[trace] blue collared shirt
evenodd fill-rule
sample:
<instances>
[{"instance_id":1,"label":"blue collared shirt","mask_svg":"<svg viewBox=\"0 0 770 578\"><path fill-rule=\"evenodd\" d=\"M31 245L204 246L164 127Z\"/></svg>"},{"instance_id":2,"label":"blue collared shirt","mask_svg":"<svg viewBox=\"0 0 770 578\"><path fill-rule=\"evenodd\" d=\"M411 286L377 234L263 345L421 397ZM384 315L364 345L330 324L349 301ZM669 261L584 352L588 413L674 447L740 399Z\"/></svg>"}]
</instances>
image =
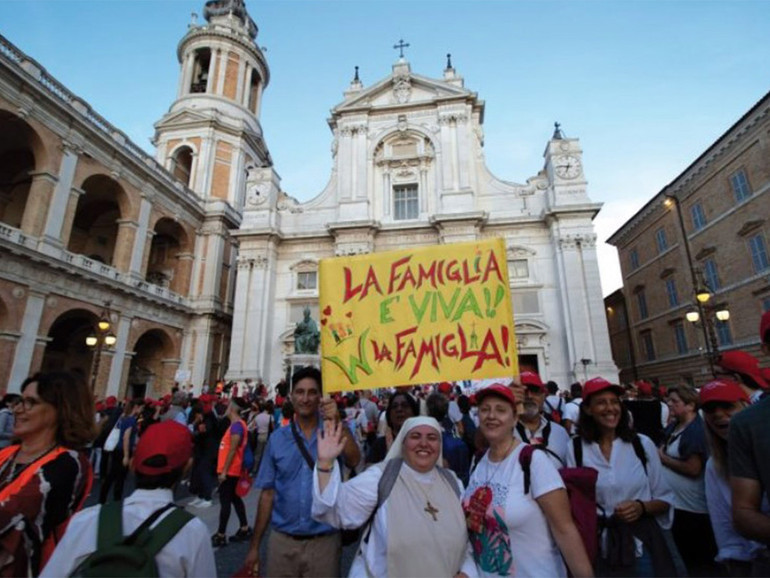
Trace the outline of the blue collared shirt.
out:
<instances>
[{"instance_id":1,"label":"blue collared shirt","mask_svg":"<svg viewBox=\"0 0 770 578\"><path fill-rule=\"evenodd\" d=\"M290 426L277 429L270 435L255 483L255 487L274 490L273 508L271 522L273 528L284 533L298 535L307 535L325 533L334 530L331 526L314 521L311 516L313 489L313 472L308 465L297 446ZM311 439L307 441L300 428L296 428L314 462L317 460L317 446L318 430L314 431Z\"/></svg>"}]
</instances>

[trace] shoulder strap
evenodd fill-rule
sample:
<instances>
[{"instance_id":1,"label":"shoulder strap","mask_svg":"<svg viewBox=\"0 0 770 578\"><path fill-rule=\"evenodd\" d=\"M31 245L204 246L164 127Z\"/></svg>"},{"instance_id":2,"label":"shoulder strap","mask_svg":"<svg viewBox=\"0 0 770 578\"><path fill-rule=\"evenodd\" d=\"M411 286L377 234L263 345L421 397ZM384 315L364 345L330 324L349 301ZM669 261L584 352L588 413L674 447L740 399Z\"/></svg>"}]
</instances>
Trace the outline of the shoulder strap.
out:
<instances>
[{"instance_id":1,"label":"shoulder strap","mask_svg":"<svg viewBox=\"0 0 770 578\"><path fill-rule=\"evenodd\" d=\"M298 447L309 468L312 470L314 469L315 463L313 459L310 455L306 447L304 440L297 429L295 421L291 420L290 426L292 431L293 436Z\"/></svg>"},{"instance_id":2,"label":"shoulder strap","mask_svg":"<svg viewBox=\"0 0 770 578\"><path fill-rule=\"evenodd\" d=\"M392 490L398 477L403 462L403 458L396 458L387 461L379 481L377 489L377 502L367 521L362 527L367 529L363 541L364 543L368 543L368 539L370 534L373 521L378 510L388 497Z\"/></svg>"},{"instance_id":3,"label":"shoulder strap","mask_svg":"<svg viewBox=\"0 0 770 578\"><path fill-rule=\"evenodd\" d=\"M525 495L529 493L531 478L531 474L530 467L533 454L536 448L531 445L525 445L522 449L519 455L519 462L523 472L524 478L524 493Z\"/></svg>"},{"instance_id":4,"label":"shoulder strap","mask_svg":"<svg viewBox=\"0 0 770 578\"><path fill-rule=\"evenodd\" d=\"M552 427L551 423L552 423L550 419L548 419L546 424L543 430L543 441L542 445L547 446Z\"/></svg>"},{"instance_id":5,"label":"shoulder strap","mask_svg":"<svg viewBox=\"0 0 770 578\"><path fill-rule=\"evenodd\" d=\"M460 498L460 488L454 476L449 469L437 466L437 470L438 470L440 474L454 491L457 497Z\"/></svg>"},{"instance_id":6,"label":"shoulder strap","mask_svg":"<svg viewBox=\"0 0 770 578\"><path fill-rule=\"evenodd\" d=\"M124 538L122 527L122 502L117 502L113 501L102 505L99 513L97 537L97 549L100 550L120 543Z\"/></svg>"},{"instance_id":7,"label":"shoulder strap","mask_svg":"<svg viewBox=\"0 0 770 578\"><path fill-rule=\"evenodd\" d=\"M516 426L517 433L518 432L522 442L526 444L530 444L528 433L526 428L521 421L517 421Z\"/></svg>"},{"instance_id":8,"label":"shoulder strap","mask_svg":"<svg viewBox=\"0 0 770 578\"><path fill-rule=\"evenodd\" d=\"M646 475L648 475L647 464L647 456L639 436L635 434L634 435L631 441L634 451L636 455L641 462L644 469Z\"/></svg>"},{"instance_id":9,"label":"shoulder strap","mask_svg":"<svg viewBox=\"0 0 770 578\"><path fill-rule=\"evenodd\" d=\"M575 457L576 467L583 467L583 452L582 439L579 435L572 438L573 443L574 457Z\"/></svg>"},{"instance_id":10,"label":"shoulder strap","mask_svg":"<svg viewBox=\"0 0 770 578\"><path fill-rule=\"evenodd\" d=\"M183 509L171 504L173 511L157 524L154 528L150 528L150 524L143 528L140 526L142 533L138 535L139 529L130 538L136 536L135 540L150 556L155 557L163 548L194 516ZM169 508L165 508L156 513L160 515Z\"/></svg>"}]
</instances>

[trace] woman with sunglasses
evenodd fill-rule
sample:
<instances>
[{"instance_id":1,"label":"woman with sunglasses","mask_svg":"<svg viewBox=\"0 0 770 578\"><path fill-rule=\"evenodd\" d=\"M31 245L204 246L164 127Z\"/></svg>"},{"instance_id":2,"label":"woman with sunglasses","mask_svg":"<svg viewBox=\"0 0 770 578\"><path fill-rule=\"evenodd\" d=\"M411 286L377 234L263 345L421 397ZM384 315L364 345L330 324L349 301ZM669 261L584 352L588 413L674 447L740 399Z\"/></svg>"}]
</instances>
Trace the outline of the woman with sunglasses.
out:
<instances>
[{"instance_id":1,"label":"woman with sunglasses","mask_svg":"<svg viewBox=\"0 0 770 578\"><path fill-rule=\"evenodd\" d=\"M58 372L36 375L24 381L21 387L21 396L13 406L15 421L13 433L19 443L0 450L0 576L37 576L46 563L71 516L81 507L90 489L92 474L88 458L82 450L95 438L94 407L91 394L85 382L70 373Z\"/></svg>"},{"instance_id":2,"label":"woman with sunglasses","mask_svg":"<svg viewBox=\"0 0 770 578\"><path fill-rule=\"evenodd\" d=\"M701 388L699 396L701 407L706 425L706 437L711 454L705 466L705 489L710 519L716 541L718 552L715 560L722 565L727 576L734 577L751 576L752 561L763 548L761 544L748 540L737 533L733 524L731 511L732 501L728 470L728 436L731 419L750 404L749 397L739 383L726 379L719 379L706 384Z\"/></svg>"}]
</instances>

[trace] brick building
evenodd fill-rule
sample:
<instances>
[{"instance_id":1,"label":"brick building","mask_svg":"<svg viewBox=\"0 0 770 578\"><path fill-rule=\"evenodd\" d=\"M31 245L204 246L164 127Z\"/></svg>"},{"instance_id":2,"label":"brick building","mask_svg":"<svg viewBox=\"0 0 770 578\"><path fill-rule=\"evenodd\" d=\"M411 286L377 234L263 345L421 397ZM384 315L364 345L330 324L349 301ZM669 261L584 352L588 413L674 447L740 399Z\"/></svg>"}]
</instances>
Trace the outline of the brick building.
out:
<instances>
[{"instance_id":1,"label":"brick building","mask_svg":"<svg viewBox=\"0 0 770 578\"><path fill-rule=\"evenodd\" d=\"M760 314L770 307L770 99L768 93L689 166L611 236L608 242L617 247L623 276L622 295L613 294L604 300L611 331L615 363L621 368L621 380L633 379L635 371L639 378L658 380L665 384L682 381L699 385L710 377L708 354L731 349L742 349L754 353L759 350L758 325ZM712 295L699 309L695 295L697 290L705 290ZM619 329L621 309L627 311L628 332ZM729 320L717 320L717 311L729 310ZM630 339L632 356L620 354ZM688 311L692 315L696 310L699 318L696 323L688 321Z\"/></svg>"}]
</instances>

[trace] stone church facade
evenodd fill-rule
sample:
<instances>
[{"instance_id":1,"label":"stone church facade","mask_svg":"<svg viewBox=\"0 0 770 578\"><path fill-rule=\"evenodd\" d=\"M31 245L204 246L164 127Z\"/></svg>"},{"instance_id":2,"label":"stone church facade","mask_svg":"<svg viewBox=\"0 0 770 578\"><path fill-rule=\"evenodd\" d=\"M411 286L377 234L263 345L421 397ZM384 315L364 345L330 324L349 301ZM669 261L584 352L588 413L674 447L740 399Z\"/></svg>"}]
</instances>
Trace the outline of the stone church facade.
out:
<instances>
[{"instance_id":1,"label":"stone church facade","mask_svg":"<svg viewBox=\"0 0 770 578\"><path fill-rule=\"evenodd\" d=\"M557 130L545 144L543 168L520 184L494 177L484 163L484 103L448 62L439 79L416 73L402 56L383 79L365 88L356 75L330 116L332 178L315 198L301 203L284 192L259 121L263 91L269 83L269 67L255 40L258 29L240 0L213 0L205 4L205 25L192 24L176 50L181 64L177 98L156 126L154 160L5 38L0 43L0 350L0 379L12 391L26 374L39 369L72 368L94 377L96 393L165 394L176 379L199 386L220 379L278 381L293 364L293 330L307 306L318 320L318 262L322 258L498 237L505 239L520 362L564 386L587 373L616 380L603 308L592 221L602 206L588 197L579 141ZM116 343L97 352L82 343L106 314Z\"/></svg>"}]
</instances>

